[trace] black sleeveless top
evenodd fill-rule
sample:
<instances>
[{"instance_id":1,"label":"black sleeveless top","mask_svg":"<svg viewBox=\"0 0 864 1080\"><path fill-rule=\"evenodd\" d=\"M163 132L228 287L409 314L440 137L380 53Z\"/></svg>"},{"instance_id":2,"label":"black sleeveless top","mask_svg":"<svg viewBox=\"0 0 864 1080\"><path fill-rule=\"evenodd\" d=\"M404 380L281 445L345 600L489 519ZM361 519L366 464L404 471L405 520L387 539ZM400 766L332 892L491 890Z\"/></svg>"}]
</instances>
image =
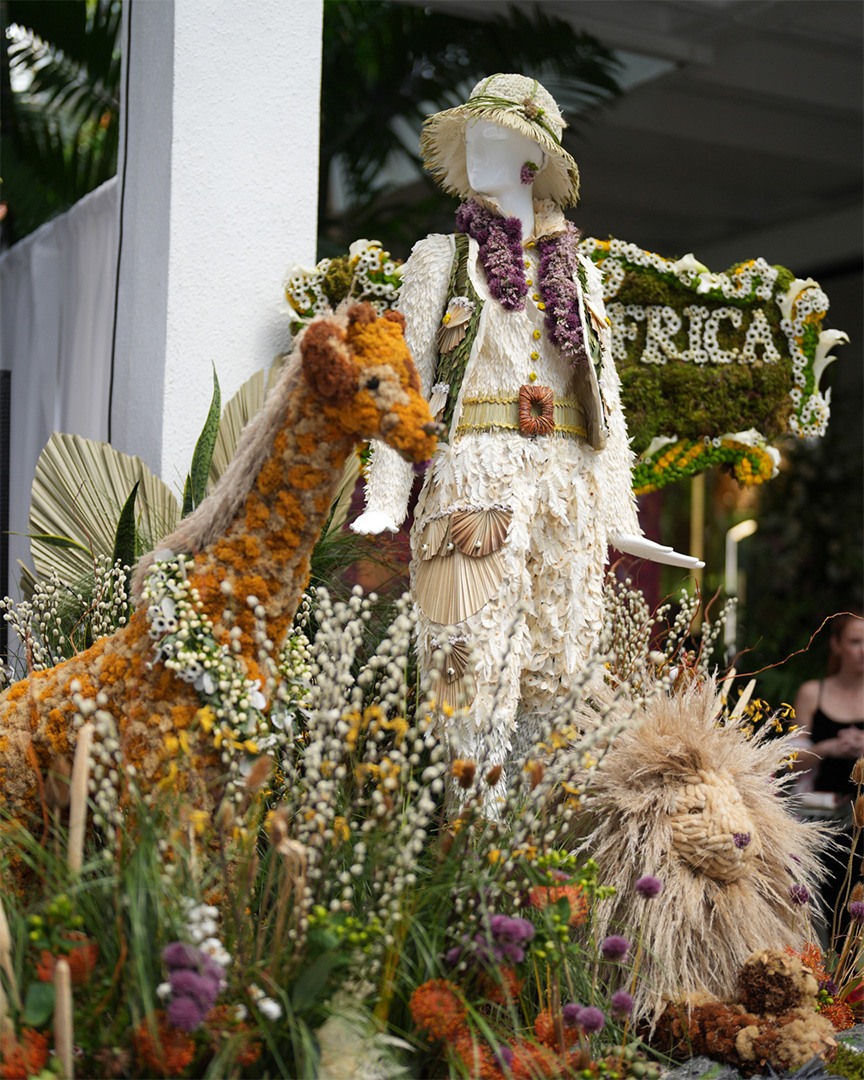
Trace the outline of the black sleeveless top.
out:
<instances>
[{"instance_id":1,"label":"black sleeveless top","mask_svg":"<svg viewBox=\"0 0 864 1080\"><path fill-rule=\"evenodd\" d=\"M835 792L843 794L851 793L851 781L850 776L854 763L854 759L840 758L823 758L814 779L814 787L816 791ZM838 722L827 716L821 708L822 683L820 680L817 706L813 715L811 733L811 739L814 746L825 739L836 738L841 730L849 727L864 731L864 720L858 721Z\"/></svg>"}]
</instances>

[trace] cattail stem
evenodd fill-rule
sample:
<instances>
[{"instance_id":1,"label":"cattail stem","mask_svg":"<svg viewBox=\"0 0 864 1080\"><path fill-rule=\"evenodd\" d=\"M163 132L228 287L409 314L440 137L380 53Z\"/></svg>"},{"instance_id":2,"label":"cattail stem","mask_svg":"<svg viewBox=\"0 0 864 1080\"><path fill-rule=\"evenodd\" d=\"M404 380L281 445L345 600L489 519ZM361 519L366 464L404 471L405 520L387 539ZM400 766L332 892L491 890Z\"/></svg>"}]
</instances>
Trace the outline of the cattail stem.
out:
<instances>
[{"instance_id":1,"label":"cattail stem","mask_svg":"<svg viewBox=\"0 0 864 1080\"><path fill-rule=\"evenodd\" d=\"M56 963L54 974L55 1004L54 1011L54 1034L56 1055L60 1061L64 1080L74 1080L72 1010L71 974L68 961L64 958L59 958Z\"/></svg>"},{"instance_id":2,"label":"cattail stem","mask_svg":"<svg viewBox=\"0 0 864 1080\"><path fill-rule=\"evenodd\" d=\"M84 839L87 815L88 785L90 766L90 752L92 744L94 728L92 722L87 722L79 730L73 764L70 797L70 817L67 861L70 872L74 875L79 874L82 866Z\"/></svg>"}]
</instances>

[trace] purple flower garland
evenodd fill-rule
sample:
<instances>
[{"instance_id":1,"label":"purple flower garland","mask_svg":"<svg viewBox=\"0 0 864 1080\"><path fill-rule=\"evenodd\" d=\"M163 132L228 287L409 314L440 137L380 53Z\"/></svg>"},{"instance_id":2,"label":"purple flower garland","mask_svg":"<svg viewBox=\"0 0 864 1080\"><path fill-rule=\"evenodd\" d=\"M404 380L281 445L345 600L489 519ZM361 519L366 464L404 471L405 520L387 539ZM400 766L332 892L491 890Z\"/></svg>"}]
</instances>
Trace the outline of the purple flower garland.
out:
<instances>
[{"instance_id":1,"label":"purple flower garland","mask_svg":"<svg viewBox=\"0 0 864 1080\"><path fill-rule=\"evenodd\" d=\"M587 363L583 328L579 310L579 299L577 245L580 234L573 224L568 222L564 234L539 240L538 290L545 307L544 322L549 339L574 365ZM480 259L485 272L491 295L508 311L523 310L528 288L524 270L521 223L518 218L507 218L500 216L472 201L467 201L458 208L455 228L478 241Z\"/></svg>"},{"instance_id":2,"label":"purple flower garland","mask_svg":"<svg viewBox=\"0 0 864 1080\"><path fill-rule=\"evenodd\" d=\"M456 217L456 230L467 234L478 242L480 258L487 277L491 295L508 311L524 310L524 299L528 290L523 266L521 221L517 218L506 218L491 212L472 200L459 206Z\"/></svg>"},{"instance_id":3,"label":"purple flower garland","mask_svg":"<svg viewBox=\"0 0 864 1080\"><path fill-rule=\"evenodd\" d=\"M583 326L579 311L579 301L577 245L580 234L573 224L568 221L565 233L561 236L543 239L538 242L540 261L538 270L539 292L546 306L545 317L545 326L550 341L575 364L587 363Z\"/></svg>"}]
</instances>

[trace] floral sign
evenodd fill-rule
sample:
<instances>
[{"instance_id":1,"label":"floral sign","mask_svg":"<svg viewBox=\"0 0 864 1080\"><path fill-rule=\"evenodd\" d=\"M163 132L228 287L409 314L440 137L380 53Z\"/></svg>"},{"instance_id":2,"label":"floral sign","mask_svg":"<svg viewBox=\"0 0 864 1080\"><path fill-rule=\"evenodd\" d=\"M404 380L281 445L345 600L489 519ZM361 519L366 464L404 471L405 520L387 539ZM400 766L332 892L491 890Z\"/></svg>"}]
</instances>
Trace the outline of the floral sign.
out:
<instances>
[{"instance_id":1,"label":"floral sign","mask_svg":"<svg viewBox=\"0 0 864 1080\"><path fill-rule=\"evenodd\" d=\"M830 389L820 390L821 375L834 358L830 349L849 338L841 331L821 328L830 303L819 284L759 258L740 262L724 273L712 273L691 254L674 261L622 241L584 238L577 249L603 269L605 299L630 436L637 458L632 481L639 495L718 465L728 468L742 485L760 484L777 474L780 455L771 443L786 434L817 438L825 433L830 411ZM380 311L397 306L402 268L376 241L358 240L342 258L321 260L312 270L295 266L285 279L285 291L295 331L346 298L370 300Z\"/></svg>"},{"instance_id":2,"label":"floral sign","mask_svg":"<svg viewBox=\"0 0 864 1080\"><path fill-rule=\"evenodd\" d=\"M636 493L648 492L717 464L729 466L741 484L758 484L776 474L780 454L768 443L789 432L803 438L824 435L829 415L830 391L819 389L823 370L834 358L829 349L848 338L842 331L820 329L829 305L825 294L813 279L796 279L790 271L760 258L739 263L723 274L714 274L691 255L672 261L619 240L601 241L588 237L579 249L604 270L606 303L630 434L639 458L633 475Z\"/></svg>"}]
</instances>

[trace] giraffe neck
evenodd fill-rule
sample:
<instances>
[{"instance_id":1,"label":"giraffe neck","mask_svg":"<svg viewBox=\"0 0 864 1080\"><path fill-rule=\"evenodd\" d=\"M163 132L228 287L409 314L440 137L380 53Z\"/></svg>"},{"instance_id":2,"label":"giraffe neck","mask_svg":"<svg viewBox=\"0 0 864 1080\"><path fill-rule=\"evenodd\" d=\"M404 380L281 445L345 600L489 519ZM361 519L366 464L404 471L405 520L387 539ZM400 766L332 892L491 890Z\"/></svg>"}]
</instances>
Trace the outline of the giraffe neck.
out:
<instances>
[{"instance_id":1,"label":"giraffe neck","mask_svg":"<svg viewBox=\"0 0 864 1080\"><path fill-rule=\"evenodd\" d=\"M322 529L355 441L339 427L333 410L321 407L304 388L291 396L271 448L232 521L222 535L196 555L193 579L205 610L219 630L228 633L228 622L242 630L242 653L248 660L257 656L259 646L255 639L255 606L264 607L267 636L277 650L285 636L309 579L310 556ZM230 620L223 620L226 608L232 612Z\"/></svg>"}]
</instances>

